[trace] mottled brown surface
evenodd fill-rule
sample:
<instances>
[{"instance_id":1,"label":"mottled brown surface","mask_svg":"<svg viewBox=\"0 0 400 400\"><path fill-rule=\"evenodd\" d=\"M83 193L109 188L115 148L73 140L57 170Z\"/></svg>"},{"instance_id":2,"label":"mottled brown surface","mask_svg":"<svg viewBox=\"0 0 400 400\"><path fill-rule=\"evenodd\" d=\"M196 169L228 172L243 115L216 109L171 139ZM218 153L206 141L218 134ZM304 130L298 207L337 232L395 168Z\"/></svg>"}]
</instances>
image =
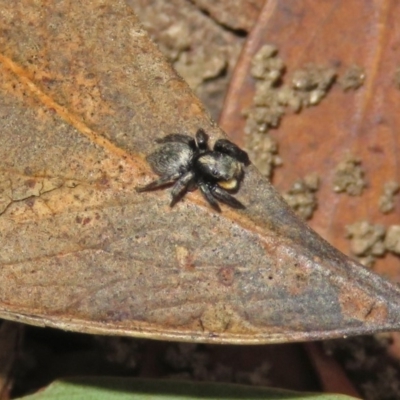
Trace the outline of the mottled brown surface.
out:
<instances>
[{"instance_id":1,"label":"mottled brown surface","mask_svg":"<svg viewBox=\"0 0 400 400\"><path fill-rule=\"evenodd\" d=\"M215 214L196 191L170 210L168 191L139 194L134 191L135 186L153 179L143 157L154 148L154 139L172 132L194 132L199 127L206 128L213 140L223 133L212 123L199 102L165 61L123 2L92 1L83 8L68 2L47 2L45 6L28 1L12 3L0 1L2 33L0 37L0 112L3 122L0 138L0 163L3 211L0 218L0 315L10 319L80 331L194 341L237 343L259 343L314 339L400 328L400 290L342 256L296 218L270 185L253 167L249 167L238 197L248 208L241 213L224 207L222 214Z\"/></svg>"},{"instance_id":2,"label":"mottled brown surface","mask_svg":"<svg viewBox=\"0 0 400 400\"><path fill-rule=\"evenodd\" d=\"M211 16L199 9L198 5L188 0L127 0L127 4L132 8L146 30L168 60L200 99L210 114L215 120L219 118L227 88L239 55L244 42L244 37L236 32L220 24ZM237 20L236 16L248 2L248 0L241 0L233 2L220 2L218 6L225 11L224 15L231 15L233 22ZM249 24L255 22L257 15L241 13L239 20L245 21ZM233 3L239 7L232 7ZM228 10L224 6L229 5ZM251 22L250 17L254 18Z\"/></svg>"}]
</instances>

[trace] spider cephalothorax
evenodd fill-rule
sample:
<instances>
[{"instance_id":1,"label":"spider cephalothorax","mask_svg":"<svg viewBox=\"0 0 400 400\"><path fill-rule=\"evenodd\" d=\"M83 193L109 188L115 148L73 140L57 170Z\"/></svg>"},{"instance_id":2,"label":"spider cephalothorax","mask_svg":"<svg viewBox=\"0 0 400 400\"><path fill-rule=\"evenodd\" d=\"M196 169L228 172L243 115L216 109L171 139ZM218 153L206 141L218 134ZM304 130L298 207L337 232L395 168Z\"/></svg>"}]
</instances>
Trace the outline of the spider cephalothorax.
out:
<instances>
[{"instance_id":1,"label":"spider cephalothorax","mask_svg":"<svg viewBox=\"0 0 400 400\"><path fill-rule=\"evenodd\" d=\"M233 197L229 192L234 192L238 190L240 182L243 177L243 166L249 164L248 154L227 139L219 139L210 151L208 144L208 137L203 129L198 129L195 138L182 134L170 134L156 142L163 145L146 158L152 169L160 178L145 186L137 187L136 191L141 192L156 189L173 183L171 207L184 196L186 191L198 188L213 208L220 211L218 200L234 208L244 208L243 204Z\"/></svg>"}]
</instances>

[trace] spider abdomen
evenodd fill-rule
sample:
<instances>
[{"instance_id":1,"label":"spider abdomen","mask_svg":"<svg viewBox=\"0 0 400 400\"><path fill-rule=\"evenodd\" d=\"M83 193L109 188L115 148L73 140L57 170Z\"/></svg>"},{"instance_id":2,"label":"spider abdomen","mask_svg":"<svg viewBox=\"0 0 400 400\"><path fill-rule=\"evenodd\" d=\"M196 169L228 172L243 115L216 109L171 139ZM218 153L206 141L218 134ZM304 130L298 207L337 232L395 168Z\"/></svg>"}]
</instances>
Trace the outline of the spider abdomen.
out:
<instances>
[{"instance_id":1,"label":"spider abdomen","mask_svg":"<svg viewBox=\"0 0 400 400\"><path fill-rule=\"evenodd\" d=\"M178 174L182 174L190 169L194 154L193 150L187 144L176 142L171 143L167 143L153 153L146 157L147 160L154 172L160 176L166 175L167 176L172 176Z\"/></svg>"}]
</instances>

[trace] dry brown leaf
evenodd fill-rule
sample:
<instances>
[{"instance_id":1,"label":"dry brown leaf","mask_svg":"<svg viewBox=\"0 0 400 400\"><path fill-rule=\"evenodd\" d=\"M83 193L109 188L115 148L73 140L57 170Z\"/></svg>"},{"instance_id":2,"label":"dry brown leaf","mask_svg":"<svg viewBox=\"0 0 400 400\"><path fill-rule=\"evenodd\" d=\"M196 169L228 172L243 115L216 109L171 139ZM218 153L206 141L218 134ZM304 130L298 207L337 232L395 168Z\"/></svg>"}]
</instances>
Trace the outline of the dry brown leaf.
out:
<instances>
[{"instance_id":1,"label":"dry brown leaf","mask_svg":"<svg viewBox=\"0 0 400 400\"><path fill-rule=\"evenodd\" d=\"M190 193L183 202L169 209L169 190L137 194L133 188L154 178L143 157L154 149L154 139L173 132L194 132L202 126L214 140L222 135L187 86L167 64L123 1L108 2L99 0L81 4L59 1L35 3L29 1L9 2L1 0L0 69L0 113L3 123L0 139L1 202L0 229L0 315L5 318L35 324L85 332L222 343L263 343L313 339L396 329L400 326L400 290L348 259L320 238L293 214L271 186L253 167L249 167L238 197L248 208L241 213L224 207L222 214L215 214L198 192Z\"/></svg>"},{"instance_id":2,"label":"dry brown leaf","mask_svg":"<svg viewBox=\"0 0 400 400\"><path fill-rule=\"evenodd\" d=\"M338 80L318 106L309 108L298 114L293 113L285 115L279 128L269 132L278 143L283 165L275 170L273 184L282 192L288 191L295 182L311 173L317 174L320 178L320 186L317 193L318 207L310 224L318 233L343 252L351 254L351 246L346 234L345 227L364 220L385 225L399 224L400 196L395 197L394 212L384 215L378 208L385 185L400 181L399 161L400 147L399 122L400 93L398 84L400 28L396 18L400 10L400 4L394 1L368 2L337 0L329 2L317 2L306 0L297 2L272 0L267 2L249 39L233 78L220 125L231 134L236 142L243 144L245 120L242 112L251 105L254 92L255 80L250 77L251 63L254 56L265 43L274 43L287 68L282 79L288 84L296 71L310 64L336 68ZM360 167L364 172L364 186L359 197L334 192L337 167L344 164L349 156L360 161ZM400 264L398 256L389 255L377 262L375 270L400 282ZM365 72L365 82L356 90L343 90L343 79L356 64Z\"/></svg>"}]
</instances>

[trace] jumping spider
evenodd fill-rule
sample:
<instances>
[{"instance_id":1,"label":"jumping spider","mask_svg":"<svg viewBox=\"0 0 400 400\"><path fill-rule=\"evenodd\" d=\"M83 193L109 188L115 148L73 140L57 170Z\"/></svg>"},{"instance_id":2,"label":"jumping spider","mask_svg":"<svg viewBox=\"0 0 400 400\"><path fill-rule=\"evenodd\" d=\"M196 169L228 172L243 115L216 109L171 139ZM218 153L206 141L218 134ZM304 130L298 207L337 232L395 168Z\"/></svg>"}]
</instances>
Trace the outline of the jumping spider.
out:
<instances>
[{"instance_id":1,"label":"jumping spider","mask_svg":"<svg viewBox=\"0 0 400 400\"><path fill-rule=\"evenodd\" d=\"M160 178L144 186L136 187L136 191L141 192L156 189L173 183L171 207L183 197L187 191L199 188L204 197L215 210L220 211L218 200L234 208L243 209L244 205L232 196L229 192L236 192L243 177L243 166L249 164L249 159L247 153L228 140L224 139L217 140L212 151L208 145L208 137L203 129L198 129L195 138L182 134L171 134L155 141L164 145L146 157L152 169Z\"/></svg>"}]
</instances>

